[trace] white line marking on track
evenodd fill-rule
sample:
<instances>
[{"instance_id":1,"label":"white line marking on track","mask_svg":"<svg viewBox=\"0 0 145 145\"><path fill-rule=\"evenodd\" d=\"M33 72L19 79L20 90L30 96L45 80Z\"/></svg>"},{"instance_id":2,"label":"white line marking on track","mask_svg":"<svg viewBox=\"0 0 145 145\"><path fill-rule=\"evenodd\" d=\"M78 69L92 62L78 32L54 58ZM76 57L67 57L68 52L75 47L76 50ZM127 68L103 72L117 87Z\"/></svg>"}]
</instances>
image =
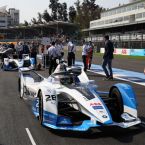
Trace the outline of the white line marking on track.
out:
<instances>
[{"instance_id":1,"label":"white line marking on track","mask_svg":"<svg viewBox=\"0 0 145 145\"><path fill-rule=\"evenodd\" d=\"M139 85L143 86L145 86L141 84L133 81L127 80L129 79L125 79L118 77L114 76L115 79L116 77L116 79L128 82ZM87 70L90 72L104 76L106 75L102 74L101 74L91 70Z\"/></svg>"},{"instance_id":2,"label":"white line marking on track","mask_svg":"<svg viewBox=\"0 0 145 145\"><path fill-rule=\"evenodd\" d=\"M32 144L32 145L36 145L36 144L30 131L28 128L25 128L29 138Z\"/></svg>"}]
</instances>

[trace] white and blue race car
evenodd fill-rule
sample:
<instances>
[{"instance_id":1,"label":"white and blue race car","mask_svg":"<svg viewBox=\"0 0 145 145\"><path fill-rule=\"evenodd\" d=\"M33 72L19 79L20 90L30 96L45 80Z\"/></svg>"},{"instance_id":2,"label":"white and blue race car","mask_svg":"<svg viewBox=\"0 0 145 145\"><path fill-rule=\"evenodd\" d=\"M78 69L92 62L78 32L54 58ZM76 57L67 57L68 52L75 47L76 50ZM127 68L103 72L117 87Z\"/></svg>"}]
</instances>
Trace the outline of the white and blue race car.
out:
<instances>
[{"instance_id":1,"label":"white and blue race car","mask_svg":"<svg viewBox=\"0 0 145 145\"><path fill-rule=\"evenodd\" d=\"M4 61L1 68L5 71L12 71L19 70L19 68L28 67L34 68L34 63L35 65L34 58L30 58L29 54L23 54L23 55L22 59L14 58L13 58L9 56L5 58L4 57Z\"/></svg>"},{"instance_id":2,"label":"white and blue race car","mask_svg":"<svg viewBox=\"0 0 145 145\"><path fill-rule=\"evenodd\" d=\"M89 80L86 74L81 67L74 67L70 68L66 66L64 62L61 62L56 69L52 75L47 78L45 78L33 71L26 68L21 68L19 72L20 74L18 83L19 87L20 97L26 100L33 100L33 105L32 109L36 117L38 117L40 124L53 129L67 130L80 131L86 131L91 128L97 127L108 126L118 126L122 128L128 128L137 125L141 123L141 121L138 117L137 110L137 103L135 94L131 86L124 84L118 84L114 85L110 88L109 92L104 92L98 91L97 87L92 80Z\"/></svg>"}]
</instances>

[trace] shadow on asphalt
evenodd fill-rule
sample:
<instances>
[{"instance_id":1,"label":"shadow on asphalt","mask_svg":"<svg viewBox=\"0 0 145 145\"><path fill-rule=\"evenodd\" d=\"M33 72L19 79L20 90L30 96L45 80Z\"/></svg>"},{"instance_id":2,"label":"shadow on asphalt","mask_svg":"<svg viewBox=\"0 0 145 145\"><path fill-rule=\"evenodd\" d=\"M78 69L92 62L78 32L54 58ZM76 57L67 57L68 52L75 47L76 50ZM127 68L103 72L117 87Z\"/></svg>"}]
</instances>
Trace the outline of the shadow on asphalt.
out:
<instances>
[{"instance_id":1,"label":"shadow on asphalt","mask_svg":"<svg viewBox=\"0 0 145 145\"><path fill-rule=\"evenodd\" d=\"M117 127L106 127L90 129L89 131L85 132L68 131L52 130L51 129L51 133L52 133L58 136L71 138L88 139L93 139L108 138L110 137L115 139L122 143L132 143L133 141L134 136L135 136L144 132L145 132L145 128L144 128L141 126L136 126L134 127L133 127L129 129L124 129Z\"/></svg>"}]
</instances>

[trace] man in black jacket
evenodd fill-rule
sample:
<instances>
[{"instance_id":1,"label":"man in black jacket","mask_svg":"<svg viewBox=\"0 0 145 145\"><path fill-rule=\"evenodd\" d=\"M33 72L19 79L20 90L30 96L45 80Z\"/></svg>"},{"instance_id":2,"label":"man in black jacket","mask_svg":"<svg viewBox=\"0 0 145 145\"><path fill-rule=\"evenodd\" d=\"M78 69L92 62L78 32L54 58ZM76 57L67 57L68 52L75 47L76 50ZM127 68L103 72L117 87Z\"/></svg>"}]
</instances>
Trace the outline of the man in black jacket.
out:
<instances>
[{"instance_id":1,"label":"man in black jacket","mask_svg":"<svg viewBox=\"0 0 145 145\"><path fill-rule=\"evenodd\" d=\"M112 64L112 63L114 48L113 43L109 40L109 36L107 35L104 37L105 41L105 51L103 57L103 62L102 67L106 75L105 81L106 80L113 80ZM106 67L106 66L108 65L108 71Z\"/></svg>"}]
</instances>

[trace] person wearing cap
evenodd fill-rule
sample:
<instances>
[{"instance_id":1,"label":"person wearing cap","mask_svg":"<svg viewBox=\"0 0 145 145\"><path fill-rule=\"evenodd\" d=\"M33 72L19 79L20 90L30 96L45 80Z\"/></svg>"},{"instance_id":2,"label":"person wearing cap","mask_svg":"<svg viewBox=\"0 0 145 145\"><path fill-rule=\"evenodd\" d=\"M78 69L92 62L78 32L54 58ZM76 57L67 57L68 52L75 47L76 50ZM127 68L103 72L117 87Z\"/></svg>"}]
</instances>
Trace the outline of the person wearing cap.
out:
<instances>
[{"instance_id":1,"label":"person wearing cap","mask_svg":"<svg viewBox=\"0 0 145 145\"><path fill-rule=\"evenodd\" d=\"M102 67L105 73L106 77L104 80L113 80L113 76L112 65L112 61L114 57L113 54L114 50L114 46L112 42L109 40L109 36L107 34L105 37L104 35L105 45L105 51L103 57L103 62ZM108 65L108 70L107 68Z\"/></svg>"}]
</instances>

